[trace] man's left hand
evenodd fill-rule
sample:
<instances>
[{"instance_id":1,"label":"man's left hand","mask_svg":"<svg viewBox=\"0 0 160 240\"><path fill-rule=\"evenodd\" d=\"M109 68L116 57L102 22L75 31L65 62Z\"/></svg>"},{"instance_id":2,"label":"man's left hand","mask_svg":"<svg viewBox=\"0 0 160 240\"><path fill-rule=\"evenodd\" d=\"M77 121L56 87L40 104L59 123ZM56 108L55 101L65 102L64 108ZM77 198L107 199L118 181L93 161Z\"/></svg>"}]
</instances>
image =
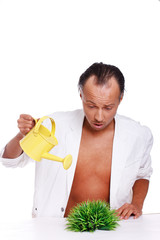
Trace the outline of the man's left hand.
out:
<instances>
[{"instance_id":1,"label":"man's left hand","mask_svg":"<svg viewBox=\"0 0 160 240\"><path fill-rule=\"evenodd\" d=\"M141 209L137 206L134 204L125 203L123 206L116 210L116 213L117 211L119 217L121 218L119 219L125 219L125 220L129 218L132 215L134 215L134 219L135 219L142 215L142 209Z\"/></svg>"}]
</instances>

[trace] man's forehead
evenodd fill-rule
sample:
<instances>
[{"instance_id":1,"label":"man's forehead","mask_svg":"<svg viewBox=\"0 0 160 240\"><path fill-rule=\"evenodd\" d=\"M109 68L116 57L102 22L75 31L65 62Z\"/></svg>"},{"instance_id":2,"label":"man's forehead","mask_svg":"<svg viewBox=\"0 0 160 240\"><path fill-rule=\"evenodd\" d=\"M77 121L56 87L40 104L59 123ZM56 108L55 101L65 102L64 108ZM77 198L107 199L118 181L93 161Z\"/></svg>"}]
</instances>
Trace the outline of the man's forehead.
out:
<instances>
[{"instance_id":1,"label":"man's forehead","mask_svg":"<svg viewBox=\"0 0 160 240\"><path fill-rule=\"evenodd\" d=\"M95 82L95 76L91 77L90 77L84 86L84 87L81 92L82 97L85 102L89 100L93 101L94 102L100 101L100 102L108 104L109 103L115 102L120 96L120 89L118 84L115 78L114 77L110 78L106 84L102 84L100 85Z\"/></svg>"},{"instance_id":2,"label":"man's forehead","mask_svg":"<svg viewBox=\"0 0 160 240\"><path fill-rule=\"evenodd\" d=\"M105 89L107 90L109 88L113 88L110 90L116 91L114 90L119 90L120 92L120 89L117 81L115 77L112 77L107 80L105 80L107 81L103 83L99 83L96 76L92 75L94 76L89 77L86 82L83 88L83 91L91 89L94 90L105 90Z\"/></svg>"},{"instance_id":3,"label":"man's forehead","mask_svg":"<svg viewBox=\"0 0 160 240\"><path fill-rule=\"evenodd\" d=\"M111 83L116 83L114 84L118 85L118 83L115 77L114 76L104 79L104 81L99 81L97 76L93 75L91 76L87 79L85 85L84 83L84 87L87 86L95 85L98 86L105 86L109 87L113 84Z\"/></svg>"}]
</instances>

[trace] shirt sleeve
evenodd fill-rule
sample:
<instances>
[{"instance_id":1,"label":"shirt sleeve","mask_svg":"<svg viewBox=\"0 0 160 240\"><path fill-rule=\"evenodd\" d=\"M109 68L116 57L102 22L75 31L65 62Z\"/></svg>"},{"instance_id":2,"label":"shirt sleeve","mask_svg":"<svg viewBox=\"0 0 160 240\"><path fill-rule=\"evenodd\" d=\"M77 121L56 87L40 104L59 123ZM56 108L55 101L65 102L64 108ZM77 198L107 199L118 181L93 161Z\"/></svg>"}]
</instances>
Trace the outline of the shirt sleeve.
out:
<instances>
[{"instance_id":1,"label":"shirt sleeve","mask_svg":"<svg viewBox=\"0 0 160 240\"><path fill-rule=\"evenodd\" d=\"M135 180L141 179L145 179L149 180L152 174L153 170L151 164L151 157L150 153L153 145L153 137L151 132L146 126L145 131L145 140L144 138L145 143L142 157L140 164L139 173L138 171L137 179Z\"/></svg>"},{"instance_id":2,"label":"shirt sleeve","mask_svg":"<svg viewBox=\"0 0 160 240\"><path fill-rule=\"evenodd\" d=\"M3 165L6 167L12 168L21 167L21 168L28 164L30 162L34 162L34 160L33 160L26 155L28 154L23 153L18 157L13 159L5 158L1 157L3 156L3 153L5 149L4 147L0 152L0 161L2 164Z\"/></svg>"}]
</instances>

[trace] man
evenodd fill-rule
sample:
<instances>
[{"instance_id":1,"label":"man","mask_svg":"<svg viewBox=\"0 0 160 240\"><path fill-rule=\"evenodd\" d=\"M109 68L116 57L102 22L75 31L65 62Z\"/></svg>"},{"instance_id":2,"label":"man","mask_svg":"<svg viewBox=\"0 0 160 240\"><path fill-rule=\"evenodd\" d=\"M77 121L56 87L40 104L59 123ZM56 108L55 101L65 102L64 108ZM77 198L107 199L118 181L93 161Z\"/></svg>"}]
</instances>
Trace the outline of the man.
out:
<instances>
[{"instance_id":1,"label":"man","mask_svg":"<svg viewBox=\"0 0 160 240\"><path fill-rule=\"evenodd\" d=\"M55 120L56 126L56 134L59 144L49 152L62 157L70 153L73 157L73 162L69 170L65 171L60 163L50 161L44 159L40 162L36 162L36 167L35 190L33 208L33 217L44 216L66 217L73 206L82 201L102 199L110 203L111 208L115 208L121 219L127 219L133 214L135 219L142 214L142 208L148 189L150 176L152 172L150 154L153 140L152 135L149 129L130 119L117 114L117 110L119 105L122 100L124 92L124 78L122 73L117 67L100 63L93 63L81 76L79 80L79 88L83 106L83 110L78 110L71 112L59 112L49 115ZM18 121L18 126L20 130L17 136L8 143L2 153L2 161L5 166L11 167L24 166L31 160L26 154L22 152L19 142L27 132L31 130L35 123L33 118L29 115L22 114ZM49 128L49 122L45 121L44 125Z\"/></svg>"}]
</instances>

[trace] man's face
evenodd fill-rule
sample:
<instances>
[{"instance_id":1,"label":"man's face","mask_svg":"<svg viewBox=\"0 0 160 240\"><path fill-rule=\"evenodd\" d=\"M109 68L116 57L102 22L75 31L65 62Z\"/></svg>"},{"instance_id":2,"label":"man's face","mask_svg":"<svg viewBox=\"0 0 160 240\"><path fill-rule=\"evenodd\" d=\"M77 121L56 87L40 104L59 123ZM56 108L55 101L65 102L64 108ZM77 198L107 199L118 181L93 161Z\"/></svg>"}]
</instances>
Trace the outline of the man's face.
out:
<instances>
[{"instance_id":1,"label":"man's face","mask_svg":"<svg viewBox=\"0 0 160 240\"><path fill-rule=\"evenodd\" d=\"M121 100L122 100L122 95L120 99L120 91L119 86L115 78L114 77L110 78L106 84L102 86L101 85L97 85L95 80L95 76L90 76L86 82L80 95L82 100L84 112L86 117L86 119L89 125L92 129L93 130L99 131L105 129L113 120Z\"/></svg>"}]
</instances>

